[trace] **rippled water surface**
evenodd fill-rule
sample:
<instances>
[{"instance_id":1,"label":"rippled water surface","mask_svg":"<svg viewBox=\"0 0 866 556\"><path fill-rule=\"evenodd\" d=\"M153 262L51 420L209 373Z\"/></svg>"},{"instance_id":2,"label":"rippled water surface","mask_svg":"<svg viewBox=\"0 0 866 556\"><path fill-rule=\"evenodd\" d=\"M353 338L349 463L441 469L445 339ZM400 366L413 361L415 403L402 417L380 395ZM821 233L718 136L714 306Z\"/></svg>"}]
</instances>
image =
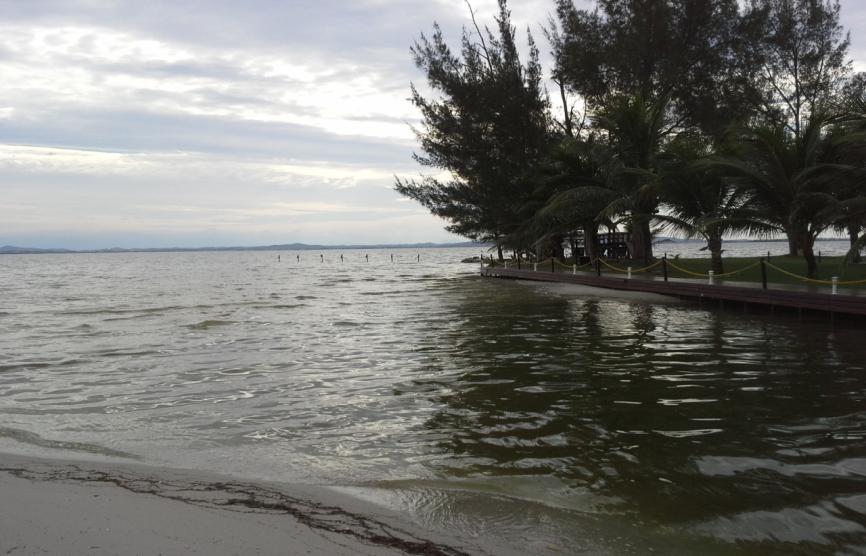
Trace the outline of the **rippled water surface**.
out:
<instances>
[{"instance_id":1,"label":"rippled water surface","mask_svg":"<svg viewBox=\"0 0 866 556\"><path fill-rule=\"evenodd\" d=\"M501 535L530 552L642 552L650 547L667 553L863 553L866 542L866 325L735 310L722 311L676 300L575 287L483 279L459 259L476 253L445 249L408 252L359 252L300 253L238 252L0 256L0 446L5 450L137 457L144 462L227 472L250 478L340 485L356 494L405 509L420 520L468 534Z\"/></svg>"}]
</instances>

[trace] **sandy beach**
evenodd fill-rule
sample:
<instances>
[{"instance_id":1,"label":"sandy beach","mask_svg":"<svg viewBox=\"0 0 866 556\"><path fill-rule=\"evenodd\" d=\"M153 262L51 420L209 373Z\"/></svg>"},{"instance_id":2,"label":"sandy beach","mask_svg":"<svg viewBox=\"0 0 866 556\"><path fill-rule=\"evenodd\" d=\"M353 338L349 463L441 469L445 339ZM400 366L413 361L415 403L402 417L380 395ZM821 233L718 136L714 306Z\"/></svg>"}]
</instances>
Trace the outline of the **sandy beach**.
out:
<instances>
[{"instance_id":1,"label":"sandy beach","mask_svg":"<svg viewBox=\"0 0 866 556\"><path fill-rule=\"evenodd\" d=\"M0 507L0 554L199 554L218 555L241 554L380 555L405 554L456 555L479 552L475 549L459 546L455 540L420 530L390 511L321 487L238 482L228 477L126 464L51 460L0 453L0 489L4 502Z\"/></svg>"}]
</instances>

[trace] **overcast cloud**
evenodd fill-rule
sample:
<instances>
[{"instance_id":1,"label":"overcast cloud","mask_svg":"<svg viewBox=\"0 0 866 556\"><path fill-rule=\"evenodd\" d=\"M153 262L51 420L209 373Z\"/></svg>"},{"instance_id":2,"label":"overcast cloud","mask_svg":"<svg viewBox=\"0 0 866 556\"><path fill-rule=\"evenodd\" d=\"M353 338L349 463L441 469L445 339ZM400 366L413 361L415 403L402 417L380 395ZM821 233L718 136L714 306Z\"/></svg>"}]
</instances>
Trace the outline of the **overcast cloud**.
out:
<instances>
[{"instance_id":1,"label":"overcast cloud","mask_svg":"<svg viewBox=\"0 0 866 556\"><path fill-rule=\"evenodd\" d=\"M414 176L423 171L410 159L416 144L409 127L419 117L407 100L409 82L424 83L410 59L409 44L438 21L449 39L457 40L468 15L464 0L247 0L119 1L97 0L0 0L0 212L0 243L39 247L113 247L239 245L283 243L372 243L458 240L442 230L444 223L392 191L393 175ZM520 30L529 26L545 50L541 27L552 8L552 0L511 0L512 15ZM843 24L853 31L866 27L866 5L856 0L843 0ZM866 69L866 36L852 35L852 54L859 68ZM480 20L491 21L495 0L473 0Z\"/></svg>"}]
</instances>

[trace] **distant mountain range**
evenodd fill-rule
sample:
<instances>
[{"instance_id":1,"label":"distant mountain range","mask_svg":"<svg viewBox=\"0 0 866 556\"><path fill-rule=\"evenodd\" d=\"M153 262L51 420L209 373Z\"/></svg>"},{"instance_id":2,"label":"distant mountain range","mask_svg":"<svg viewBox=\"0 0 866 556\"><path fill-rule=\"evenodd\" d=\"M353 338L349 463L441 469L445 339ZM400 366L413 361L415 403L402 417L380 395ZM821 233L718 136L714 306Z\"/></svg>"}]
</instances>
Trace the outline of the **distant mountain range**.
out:
<instances>
[{"instance_id":1,"label":"distant mountain range","mask_svg":"<svg viewBox=\"0 0 866 556\"><path fill-rule=\"evenodd\" d=\"M61 248L43 248L21 247L7 245L0 247L0 255L9 254L115 253L146 252L202 252L225 251L295 251L318 250L387 249L459 248L485 248L491 245L472 242L460 242L458 243L425 243L403 244L343 245L314 245L299 243L258 246L210 247L130 248L118 248L76 250ZM673 243L705 243L699 239L686 239L666 237L659 237L654 240L654 244ZM753 239L726 239L725 243L766 242L786 242L786 239L757 240ZM825 238L817 238L822 241L848 241L847 238Z\"/></svg>"},{"instance_id":2,"label":"distant mountain range","mask_svg":"<svg viewBox=\"0 0 866 556\"><path fill-rule=\"evenodd\" d=\"M355 245L313 245L298 243L261 246L205 247L190 248L184 247L158 248L117 248L77 250L58 248L42 248L20 247L7 245L0 247L0 254L27 254L102 253L157 252L199 252L222 251L291 251L314 250L391 249L455 248L486 247L484 245L472 242L462 242L460 243L431 243L397 244Z\"/></svg>"}]
</instances>

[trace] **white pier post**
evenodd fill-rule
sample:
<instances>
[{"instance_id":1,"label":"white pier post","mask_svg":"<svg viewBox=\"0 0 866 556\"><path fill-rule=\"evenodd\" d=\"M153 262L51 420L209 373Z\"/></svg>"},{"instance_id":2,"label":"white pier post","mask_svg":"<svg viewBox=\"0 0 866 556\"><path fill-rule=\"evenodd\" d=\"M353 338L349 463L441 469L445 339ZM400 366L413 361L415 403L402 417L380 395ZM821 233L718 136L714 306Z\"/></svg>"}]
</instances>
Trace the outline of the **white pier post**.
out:
<instances>
[{"instance_id":1,"label":"white pier post","mask_svg":"<svg viewBox=\"0 0 866 556\"><path fill-rule=\"evenodd\" d=\"M539 265L536 263L538 262L534 263L533 271L537 272L537 266Z\"/></svg>"},{"instance_id":2,"label":"white pier post","mask_svg":"<svg viewBox=\"0 0 866 556\"><path fill-rule=\"evenodd\" d=\"M576 275L576 271L577 265L575 264L573 264L573 275Z\"/></svg>"},{"instance_id":3,"label":"white pier post","mask_svg":"<svg viewBox=\"0 0 866 556\"><path fill-rule=\"evenodd\" d=\"M838 284L838 280L839 280L837 276L833 276L831 279L832 283L832 295L836 295L837 294Z\"/></svg>"},{"instance_id":4,"label":"white pier post","mask_svg":"<svg viewBox=\"0 0 866 556\"><path fill-rule=\"evenodd\" d=\"M714 283L714 271L710 270L708 273L708 283L709 285L713 285Z\"/></svg>"},{"instance_id":5,"label":"white pier post","mask_svg":"<svg viewBox=\"0 0 866 556\"><path fill-rule=\"evenodd\" d=\"M628 267L627 268L627 278L629 281L632 277L632 267L630 266Z\"/></svg>"}]
</instances>

